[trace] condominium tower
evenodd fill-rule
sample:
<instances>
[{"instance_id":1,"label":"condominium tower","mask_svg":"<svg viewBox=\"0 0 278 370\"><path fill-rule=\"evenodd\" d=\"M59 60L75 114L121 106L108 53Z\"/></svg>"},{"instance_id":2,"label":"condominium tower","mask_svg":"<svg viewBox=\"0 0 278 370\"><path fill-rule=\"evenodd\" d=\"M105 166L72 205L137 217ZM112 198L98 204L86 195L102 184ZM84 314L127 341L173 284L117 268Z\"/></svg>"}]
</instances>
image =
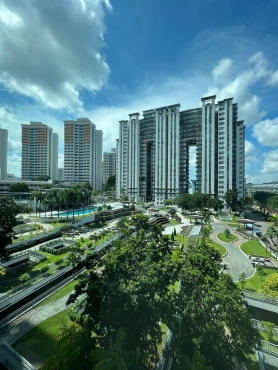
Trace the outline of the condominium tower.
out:
<instances>
[{"instance_id":1,"label":"condominium tower","mask_svg":"<svg viewBox=\"0 0 278 370\"><path fill-rule=\"evenodd\" d=\"M87 118L77 118L77 121L69 120L64 121L64 181L72 184L89 182L94 190L101 190L102 186L102 152L103 134L101 130L96 130L96 126Z\"/></svg>"},{"instance_id":2,"label":"condominium tower","mask_svg":"<svg viewBox=\"0 0 278 370\"><path fill-rule=\"evenodd\" d=\"M4 129L0 129L0 180L7 180L7 162L8 144L8 130Z\"/></svg>"},{"instance_id":3,"label":"condominium tower","mask_svg":"<svg viewBox=\"0 0 278 370\"><path fill-rule=\"evenodd\" d=\"M103 155L102 180L103 184L105 184L111 175L112 176L116 175L116 148L112 148L111 151L112 152L104 152Z\"/></svg>"},{"instance_id":4,"label":"condominium tower","mask_svg":"<svg viewBox=\"0 0 278 370\"><path fill-rule=\"evenodd\" d=\"M22 180L30 180L39 176L47 176L53 180L57 180L58 156L58 134L53 133L52 128L40 122L30 122L30 124L22 124L22 177L21 175Z\"/></svg>"},{"instance_id":5,"label":"condominium tower","mask_svg":"<svg viewBox=\"0 0 278 370\"><path fill-rule=\"evenodd\" d=\"M245 168L244 140L245 136L243 121L238 121L237 104L230 98L216 102L216 95L201 98L202 107L182 111L179 104L144 111L141 120L139 113L131 113L128 120L119 121L119 138L117 144L117 157L116 192L119 197L123 191L137 200L151 201L161 205L166 198L173 198L182 193L189 191L189 150L190 146L196 146L196 191L223 199L225 192L235 186L239 191L239 198L243 197Z\"/></svg>"}]
</instances>

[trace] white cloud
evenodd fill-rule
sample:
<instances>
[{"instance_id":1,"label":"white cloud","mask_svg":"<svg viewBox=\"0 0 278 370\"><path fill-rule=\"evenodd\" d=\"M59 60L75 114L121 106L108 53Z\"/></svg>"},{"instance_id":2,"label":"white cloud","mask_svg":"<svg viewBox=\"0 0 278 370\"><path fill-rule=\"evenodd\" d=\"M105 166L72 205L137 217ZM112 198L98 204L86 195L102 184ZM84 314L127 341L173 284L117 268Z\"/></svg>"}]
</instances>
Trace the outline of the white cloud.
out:
<instances>
[{"instance_id":1,"label":"white cloud","mask_svg":"<svg viewBox=\"0 0 278 370\"><path fill-rule=\"evenodd\" d=\"M61 1L53 3L47 0L33 1L18 1L2 0L0 11L0 82L8 89L35 99L46 107L54 109L64 109L75 112L82 109L82 103L79 96L79 91L83 88L92 92L99 90L105 85L109 72L109 68L101 54L104 46L102 38L106 30L104 22L105 9L111 10L111 6L108 0L85 0L79 1L73 0Z\"/></svg>"},{"instance_id":2,"label":"white cloud","mask_svg":"<svg viewBox=\"0 0 278 370\"><path fill-rule=\"evenodd\" d=\"M18 153L21 152L22 146L21 142L12 140L9 137L8 140L8 152L14 152Z\"/></svg>"},{"instance_id":3,"label":"white cloud","mask_svg":"<svg viewBox=\"0 0 278 370\"><path fill-rule=\"evenodd\" d=\"M267 174L274 174L277 182L278 172L278 149L275 150L273 150L266 153L264 153L264 161L263 168L261 172Z\"/></svg>"},{"instance_id":4,"label":"white cloud","mask_svg":"<svg viewBox=\"0 0 278 370\"><path fill-rule=\"evenodd\" d=\"M273 119L274 120L269 119L262 121L259 122L254 125L253 130L252 136L257 139L257 141L261 144L265 146L269 146L278 147L278 117L277 117ZM278 172L278 167L277 170Z\"/></svg>"},{"instance_id":5,"label":"white cloud","mask_svg":"<svg viewBox=\"0 0 278 370\"><path fill-rule=\"evenodd\" d=\"M215 81L225 81L229 73L230 73L233 62L232 60L228 58L223 58L225 59L221 59L217 65L213 68L212 73L213 76Z\"/></svg>"},{"instance_id":6,"label":"white cloud","mask_svg":"<svg viewBox=\"0 0 278 370\"><path fill-rule=\"evenodd\" d=\"M257 161L256 153L256 149L254 145L254 144L249 141L245 140L245 157L246 161Z\"/></svg>"},{"instance_id":7,"label":"white cloud","mask_svg":"<svg viewBox=\"0 0 278 370\"><path fill-rule=\"evenodd\" d=\"M272 72L269 77L268 84L268 85L273 86L277 86L278 84L278 70L277 70L273 72Z\"/></svg>"},{"instance_id":8,"label":"white cloud","mask_svg":"<svg viewBox=\"0 0 278 370\"><path fill-rule=\"evenodd\" d=\"M63 153L59 153L58 156L58 168L64 168L64 155Z\"/></svg>"},{"instance_id":9,"label":"white cloud","mask_svg":"<svg viewBox=\"0 0 278 370\"><path fill-rule=\"evenodd\" d=\"M17 154L13 154L10 156L9 154L7 162L7 167L8 173L13 174L17 177L21 177L21 157Z\"/></svg>"},{"instance_id":10,"label":"white cloud","mask_svg":"<svg viewBox=\"0 0 278 370\"><path fill-rule=\"evenodd\" d=\"M218 86L213 86L208 89L207 95L211 95L216 94L218 101L228 97L233 97L235 102L237 102L239 106L239 118L244 119L247 126L253 124L264 116L265 112L261 111L259 106L260 102L260 98L256 95L250 92L250 87L260 81L264 82L269 76L270 71L268 68L268 63L262 52L258 52L251 56L248 60L243 71L237 74L235 78L226 79L223 81L222 79L218 80ZM228 67L231 62L227 62L220 64L221 60L214 69L226 72Z\"/></svg>"},{"instance_id":11,"label":"white cloud","mask_svg":"<svg viewBox=\"0 0 278 370\"><path fill-rule=\"evenodd\" d=\"M3 127L1 128L5 128L6 124L11 123L14 117L14 115L7 110L4 106L0 106L0 123Z\"/></svg>"}]
</instances>

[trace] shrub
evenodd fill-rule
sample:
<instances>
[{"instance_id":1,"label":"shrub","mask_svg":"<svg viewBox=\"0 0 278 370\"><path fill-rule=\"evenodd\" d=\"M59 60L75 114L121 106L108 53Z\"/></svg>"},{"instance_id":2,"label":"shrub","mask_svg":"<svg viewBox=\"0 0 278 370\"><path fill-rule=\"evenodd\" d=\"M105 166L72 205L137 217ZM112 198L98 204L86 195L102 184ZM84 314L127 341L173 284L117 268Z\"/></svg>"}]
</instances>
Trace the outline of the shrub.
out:
<instances>
[{"instance_id":1,"label":"shrub","mask_svg":"<svg viewBox=\"0 0 278 370\"><path fill-rule=\"evenodd\" d=\"M226 228L224 232L226 237L227 237L228 239L231 234L230 230L227 228Z\"/></svg>"},{"instance_id":2,"label":"shrub","mask_svg":"<svg viewBox=\"0 0 278 370\"><path fill-rule=\"evenodd\" d=\"M55 262L54 261L55 265L59 266L60 265L63 263L64 259L63 258L58 258Z\"/></svg>"},{"instance_id":3,"label":"shrub","mask_svg":"<svg viewBox=\"0 0 278 370\"><path fill-rule=\"evenodd\" d=\"M278 297L278 273L273 273L266 278L260 289L260 292L268 295Z\"/></svg>"},{"instance_id":4,"label":"shrub","mask_svg":"<svg viewBox=\"0 0 278 370\"><path fill-rule=\"evenodd\" d=\"M40 269L41 273L47 272L49 270L49 266L47 266L49 265L45 266Z\"/></svg>"}]
</instances>

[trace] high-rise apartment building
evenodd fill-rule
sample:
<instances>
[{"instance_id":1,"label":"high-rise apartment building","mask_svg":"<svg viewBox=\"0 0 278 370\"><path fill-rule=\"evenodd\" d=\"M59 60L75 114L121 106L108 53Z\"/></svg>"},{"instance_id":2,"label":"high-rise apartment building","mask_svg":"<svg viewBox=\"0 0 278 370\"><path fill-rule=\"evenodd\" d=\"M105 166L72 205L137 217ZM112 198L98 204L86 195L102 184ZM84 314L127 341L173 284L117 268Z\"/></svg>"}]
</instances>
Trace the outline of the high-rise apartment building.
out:
<instances>
[{"instance_id":1,"label":"high-rise apartment building","mask_svg":"<svg viewBox=\"0 0 278 370\"><path fill-rule=\"evenodd\" d=\"M216 96L201 98L202 107L181 111L179 104L143 111L143 117L139 119L139 113L129 114L129 120L120 121L119 139L116 144L117 148L116 190L119 197L123 191L137 200L152 201L161 205L165 199L174 197L189 190L189 150L190 146L196 146L196 191L222 198L227 190L236 187L239 191L239 198L243 197L245 170L244 140L245 136L243 121L238 121L237 112L238 108L231 98L216 102Z\"/></svg>"},{"instance_id":2,"label":"high-rise apartment building","mask_svg":"<svg viewBox=\"0 0 278 370\"><path fill-rule=\"evenodd\" d=\"M8 130L4 129L0 129L0 180L7 180L7 162L8 144Z\"/></svg>"},{"instance_id":3,"label":"high-rise apartment building","mask_svg":"<svg viewBox=\"0 0 278 370\"><path fill-rule=\"evenodd\" d=\"M30 124L22 124L22 176L22 180L30 180L39 176L47 176L53 180L57 179L58 155L58 135L53 133L52 128L40 122L30 122Z\"/></svg>"},{"instance_id":4,"label":"high-rise apartment building","mask_svg":"<svg viewBox=\"0 0 278 370\"><path fill-rule=\"evenodd\" d=\"M64 181L74 184L77 183L84 183L89 182L94 190L101 190L102 186L102 147L103 135L101 130L96 130L96 126L87 118L77 118L77 121L70 120L64 121Z\"/></svg>"},{"instance_id":5,"label":"high-rise apartment building","mask_svg":"<svg viewBox=\"0 0 278 370\"><path fill-rule=\"evenodd\" d=\"M57 180L64 181L64 168L58 168L58 171Z\"/></svg>"},{"instance_id":6,"label":"high-rise apartment building","mask_svg":"<svg viewBox=\"0 0 278 370\"><path fill-rule=\"evenodd\" d=\"M111 151L112 152L104 152L103 155L103 164L102 171L103 169L102 178L102 183L105 184L111 175L112 176L116 175L116 148L112 148Z\"/></svg>"}]
</instances>

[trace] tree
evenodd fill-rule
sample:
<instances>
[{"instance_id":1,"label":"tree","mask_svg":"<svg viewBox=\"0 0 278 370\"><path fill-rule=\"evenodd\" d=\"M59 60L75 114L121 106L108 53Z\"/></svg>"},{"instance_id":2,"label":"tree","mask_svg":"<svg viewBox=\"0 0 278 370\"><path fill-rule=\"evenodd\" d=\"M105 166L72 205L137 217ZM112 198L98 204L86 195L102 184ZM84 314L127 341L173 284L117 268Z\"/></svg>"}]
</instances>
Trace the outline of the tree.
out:
<instances>
[{"instance_id":1,"label":"tree","mask_svg":"<svg viewBox=\"0 0 278 370\"><path fill-rule=\"evenodd\" d=\"M177 235L175 227L174 228L173 235L176 236Z\"/></svg>"},{"instance_id":2,"label":"tree","mask_svg":"<svg viewBox=\"0 0 278 370\"><path fill-rule=\"evenodd\" d=\"M11 192L29 192L30 190L27 184L22 182L16 182L18 183L10 184L8 191Z\"/></svg>"},{"instance_id":3,"label":"tree","mask_svg":"<svg viewBox=\"0 0 278 370\"><path fill-rule=\"evenodd\" d=\"M65 326L61 328L61 332L56 343L56 352L52 357L48 358L45 365L41 367L41 370L82 370L93 369L96 364L89 356L90 351L96 348L97 340L93 335L92 337L91 331L76 324L73 324L69 327Z\"/></svg>"},{"instance_id":4,"label":"tree","mask_svg":"<svg viewBox=\"0 0 278 370\"><path fill-rule=\"evenodd\" d=\"M273 273L266 278L264 282L261 286L260 291L261 293L266 294L272 296L278 297L278 273Z\"/></svg>"},{"instance_id":5,"label":"tree","mask_svg":"<svg viewBox=\"0 0 278 370\"><path fill-rule=\"evenodd\" d=\"M172 260L172 255L167 243L163 241L161 227L148 223L148 217L143 215L132 216L128 224L130 231L124 239L115 241L113 249L101 259L102 255L98 255L99 266L103 266L101 276L91 269L88 281L77 284L74 294L69 298L68 303L74 301L80 294L87 293L88 297L81 321L90 327L99 338L100 346L104 348L110 348L117 339L117 333L120 328L127 329L125 351L140 351L143 355L139 363L147 369L151 369L158 359L157 346L161 343L162 337L160 322L164 322L167 315L173 316L173 312L170 306L171 298L176 294L168 289L169 285L174 285L178 278L178 267L181 262ZM91 262L88 258L86 266L91 267ZM90 318L86 321L86 314ZM93 256L95 262L96 255Z\"/></svg>"},{"instance_id":6,"label":"tree","mask_svg":"<svg viewBox=\"0 0 278 370\"><path fill-rule=\"evenodd\" d=\"M242 272L239 277L239 281L241 284L242 289L244 289L244 287L246 284L246 273Z\"/></svg>"},{"instance_id":7,"label":"tree","mask_svg":"<svg viewBox=\"0 0 278 370\"><path fill-rule=\"evenodd\" d=\"M206 359L207 365L215 369L224 369L231 370L235 368L235 360L244 361L248 355L252 354L254 349L260 342L260 336L257 330L251 327L251 315L243 298L241 291L233 281L230 275L219 274L218 263L222 260L219 252L203 243L196 248L189 248L183 263L180 279L180 292L176 299L175 311L177 315L167 326L174 333L168 351L173 354L178 350L191 359L197 350ZM174 356L174 368L177 361Z\"/></svg>"},{"instance_id":8,"label":"tree","mask_svg":"<svg viewBox=\"0 0 278 370\"><path fill-rule=\"evenodd\" d=\"M266 332L268 341L271 342L272 342L275 332L275 324L267 321L262 321L261 324L263 328Z\"/></svg>"},{"instance_id":9,"label":"tree","mask_svg":"<svg viewBox=\"0 0 278 370\"><path fill-rule=\"evenodd\" d=\"M224 194L224 199L226 203L230 210L230 211L235 210L237 209L238 203L238 190L237 188L233 188L229 190Z\"/></svg>"},{"instance_id":10,"label":"tree","mask_svg":"<svg viewBox=\"0 0 278 370\"><path fill-rule=\"evenodd\" d=\"M93 331L101 348L112 349L117 340L117 334L121 327L126 330L125 352L141 351L142 355L137 364L151 370L158 359L158 346L162 340L161 323L165 324L173 334L170 346L166 349L172 356L176 366L178 361L175 355L177 350L191 360L190 366L193 370L201 359L206 358L206 364L201 361L200 365L209 366L216 369L233 369L235 359L244 360L260 342L260 336L251 324L251 318L240 289L227 274L219 274L218 264L221 260L221 255L217 250L203 243L192 248L188 246L185 254L178 252L173 253L163 239L161 227L148 222L148 217L143 215L134 215L125 226L129 231L123 237L115 241L109 253L103 250L87 257L86 266L91 270L87 281L81 281L76 285L74 293L69 297L67 304L71 303L82 294L87 293L86 303L80 319L81 325ZM179 293L168 287L180 280L181 288ZM200 355L193 367L193 357L198 350ZM97 273L98 267L102 267L101 274Z\"/></svg>"},{"instance_id":11,"label":"tree","mask_svg":"<svg viewBox=\"0 0 278 370\"><path fill-rule=\"evenodd\" d=\"M191 359L187 356L186 356L179 350L178 350L174 352L174 356L176 364L175 370L213 370L212 366L207 366L205 357L198 351L196 351Z\"/></svg>"},{"instance_id":12,"label":"tree","mask_svg":"<svg viewBox=\"0 0 278 370\"><path fill-rule=\"evenodd\" d=\"M277 196L272 196L272 197L268 199L267 203L267 207L269 211L269 212L276 213L278 212L278 196L276 195Z\"/></svg>"},{"instance_id":13,"label":"tree","mask_svg":"<svg viewBox=\"0 0 278 370\"><path fill-rule=\"evenodd\" d=\"M192 208L192 195L190 194L185 193L180 195L175 199L175 202L178 206L180 208L184 211L193 209Z\"/></svg>"},{"instance_id":14,"label":"tree","mask_svg":"<svg viewBox=\"0 0 278 370\"><path fill-rule=\"evenodd\" d=\"M74 246L68 254L67 256L67 260L74 268L79 262L80 264L81 259L81 255L80 251L77 246L74 249Z\"/></svg>"},{"instance_id":15,"label":"tree","mask_svg":"<svg viewBox=\"0 0 278 370\"><path fill-rule=\"evenodd\" d=\"M263 267L260 265L259 264L256 268L257 271L260 277L264 277L266 274Z\"/></svg>"},{"instance_id":16,"label":"tree","mask_svg":"<svg viewBox=\"0 0 278 370\"><path fill-rule=\"evenodd\" d=\"M98 364L93 368L96 370L145 370L139 364L139 360L141 355L141 351L125 351L124 347L126 339L127 330L123 328L119 328L117 334L116 342L113 344L111 349L102 348L98 348L91 350L90 354L90 358L95 362Z\"/></svg>"},{"instance_id":17,"label":"tree","mask_svg":"<svg viewBox=\"0 0 278 370\"><path fill-rule=\"evenodd\" d=\"M268 201L273 195L273 193L262 191L258 191L254 193L253 197L256 203L258 204L260 211L263 211L265 214L267 210Z\"/></svg>"},{"instance_id":18,"label":"tree","mask_svg":"<svg viewBox=\"0 0 278 370\"><path fill-rule=\"evenodd\" d=\"M224 232L227 239L229 239L229 238L231 234L230 230L227 228L226 228Z\"/></svg>"},{"instance_id":19,"label":"tree","mask_svg":"<svg viewBox=\"0 0 278 370\"><path fill-rule=\"evenodd\" d=\"M174 241L175 240L173 231L172 230L171 236L171 240Z\"/></svg>"},{"instance_id":20,"label":"tree","mask_svg":"<svg viewBox=\"0 0 278 370\"><path fill-rule=\"evenodd\" d=\"M107 180L107 184L109 185L110 189L111 189L115 190L116 182L116 175L114 175L110 176Z\"/></svg>"},{"instance_id":21,"label":"tree","mask_svg":"<svg viewBox=\"0 0 278 370\"><path fill-rule=\"evenodd\" d=\"M9 252L6 250L6 246L12 243L13 235L13 227L17 225L16 216L19 212L19 208L16 204L11 198L7 196L2 196L4 197L0 197L0 258L7 258Z\"/></svg>"},{"instance_id":22,"label":"tree","mask_svg":"<svg viewBox=\"0 0 278 370\"><path fill-rule=\"evenodd\" d=\"M29 274L27 273L25 273L19 277L19 280L25 285L31 278Z\"/></svg>"}]
</instances>

